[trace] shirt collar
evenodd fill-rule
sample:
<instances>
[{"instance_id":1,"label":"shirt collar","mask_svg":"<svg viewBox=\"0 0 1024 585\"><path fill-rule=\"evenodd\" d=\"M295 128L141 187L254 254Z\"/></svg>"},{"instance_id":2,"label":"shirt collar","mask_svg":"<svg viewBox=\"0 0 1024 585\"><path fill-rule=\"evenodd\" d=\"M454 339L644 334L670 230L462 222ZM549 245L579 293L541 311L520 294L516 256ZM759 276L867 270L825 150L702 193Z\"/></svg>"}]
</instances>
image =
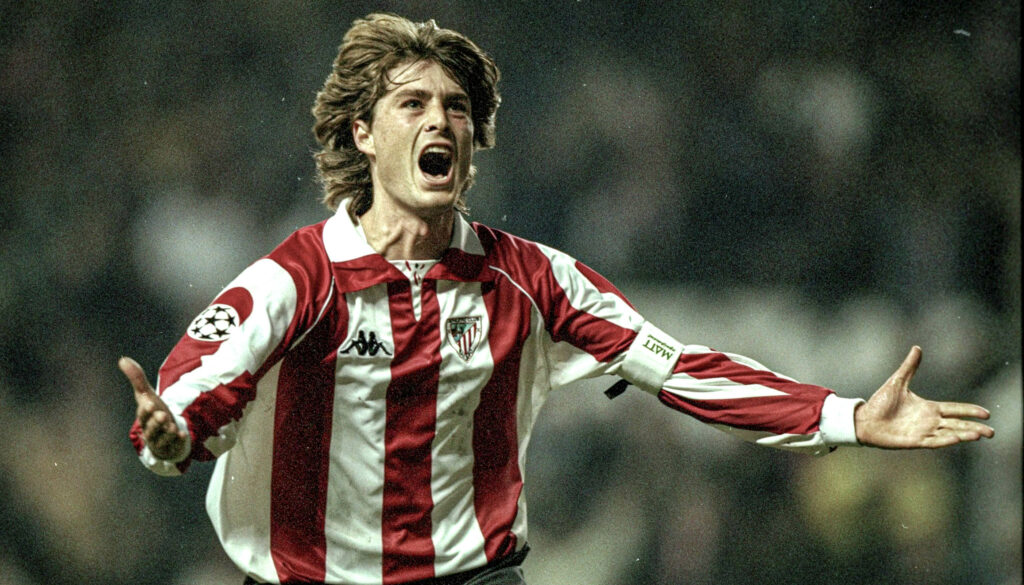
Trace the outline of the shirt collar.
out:
<instances>
[{"instance_id":1,"label":"shirt collar","mask_svg":"<svg viewBox=\"0 0 1024 585\"><path fill-rule=\"evenodd\" d=\"M359 290L375 284L405 279L404 275L370 246L361 230L354 224L347 211L349 199L345 199L339 205L335 214L325 222L323 233L323 241L328 257L337 269L345 270L351 285L344 287L350 290ZM427 272L425 279L464 281L486 280L484 265L485 250L475 230L461 213L456 213L450 245L443 253L438 263Z\"/></svg>"}]
</instances>

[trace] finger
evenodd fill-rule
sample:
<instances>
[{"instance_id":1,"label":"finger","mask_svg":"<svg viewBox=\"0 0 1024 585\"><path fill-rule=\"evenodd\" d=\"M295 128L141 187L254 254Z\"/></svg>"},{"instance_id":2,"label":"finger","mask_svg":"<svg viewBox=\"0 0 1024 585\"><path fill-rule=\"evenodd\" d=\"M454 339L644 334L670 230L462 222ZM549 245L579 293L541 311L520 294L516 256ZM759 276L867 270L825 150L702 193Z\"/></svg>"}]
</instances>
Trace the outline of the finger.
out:
<instances>
[{"instance_id":1,"label":"finger","mask_svg":"<svg viewBox=\"0 0 1024 585\"><path fill-rule=\"evenodd\" d=\"M156 438L154 442L149 444L151 451L161 459L167 459L176 458L180 453L187 441L187 434L183 431L179 430L175 432L162 434Z\"/></svg>"},{"instance_id":2,"label":"finger","mask_svg":"<svg viewBox=\"0 0 1024 585\"><path fill-rule=\"evenodd\" d=\"M923 447L929 449L937 449L951 446L962 442L956 433L947 432L935 435L924 440L922 444Z\"/></svg>"},{"instance_id":3,"label":"finger","mask_svg":"<svg viewBox=\"0 0 1024 585\"><path fill-rule=\"evenodd\" d=\"M178 450L185 441L185 435L174 426L172 431L168 431L163 425L155 430L152 434L146 436L146 444L155 454L164 459L168 453Z\"/></svg>"},{"instance_id":4,"label":"finger","mask_svg":"<svg viewBox=\"0 0 1024 585\"><path fill-rule=\"evenodd\" d=\"M118 360L118 365L121 370L128 379L136 394L137 398L141 395L155 395L153 388L149 383L142 367L133 359L126 356Z\"/></svg>"},{"instance_id":5,"label":"finger","mask_svg":"<svg viewBox=\"0 0 1024 585\"><path fill-rule=\"evenodd\" d=\"M155 433L162 435L168 435L175 436L178 432L178 427L176 422L172 416L166 411L160 410L153 415Z\"/></svg>"},{"instance_id":6,"label":"finger","mask_svg":"<svg viewBox=\"0 0 1024 585\"><path fill-rule=\"evenodd\" d=\"M967 436L972 437L968 440L978 440L981 438L992 438L994 435L994 429L987 425L970 421L962 421L964 424L957 428L956 432L960 437Z\"/></svg>"},{"instance_id":7,"label":"finger","mask_svg":"<svg viewBox=\"0 0 1024 585\"><path fill-rule=\"evenodd\" d=\"M954 432L959 432L964 431L977 434L982 436L989 437L994 436L994 429L986 424L971 420L967 420L959 418L942 418L938 428L941 429L951 430Z\"/></svg>"},{"instance_id":8,"label":"finger","mask_svg":"<svg viewBox=\"0 0 1024 585\"><path fill-rule=\"evenodd\" d=\"M960 443L972 442L980 440L983 436L977 430L967 429L958 429L956 430L948 431L940 435L940 439L944 441L946 446Z\"/></svg>"},{"instance_id":9,"label":"finger","mask_svg":"<svg viewBox=\"0 0 1024 585\"><path fill-rule=\"evenodd\" d=\"M176 427L173 432L168 432L165 427L161 427L155 437L153 442L150 443L151 449L162 451L166 451L171 444L179 438Z\"/></svg>"},{"instance_id":10,"label":"finger","mask_svg":"<svg viewBox=\"0 0 1024 585\"><path fill-rule=\"evenodd\" d=\"M943 417L966 418L973 418L987 420L990 416L990 412L986 409L978 405L966 403L948 402L939 402L939 412Z\"/></svg>"},{"instance_id":11,"label":"finger","mask_svg":"<svg viewBox=\"0 0 1024 585\"><path fill-rule=\"evenodd\" d=\"M143 424L144 435L148 442L152 442L165 432L164 430L168 420L167 413L163 411L158 411L146 418Z\"/></svg>"},{"instance_id":12,"label":"finger","mask_svg":"<svg viewBox=\"0 0 1024 585\"><path fill-rule=\"evenodd\" d=\"M920 347L915 345L911 349L900 366L890 379L894 383L901 386L908 386L918 368L920 364L922 355L922 351Z\"/></svg>"},{"instance_id":13,"label":"finger","mask_svg":"<svg viewBox=\"0 0 1024 585\"><path fill-rule=\"evenodd\" d=\"M976 430L966 429L957 431L956 434L960 442L970 442L977 441L981 439L983 435Z\"/></svg>"}]
</instances>

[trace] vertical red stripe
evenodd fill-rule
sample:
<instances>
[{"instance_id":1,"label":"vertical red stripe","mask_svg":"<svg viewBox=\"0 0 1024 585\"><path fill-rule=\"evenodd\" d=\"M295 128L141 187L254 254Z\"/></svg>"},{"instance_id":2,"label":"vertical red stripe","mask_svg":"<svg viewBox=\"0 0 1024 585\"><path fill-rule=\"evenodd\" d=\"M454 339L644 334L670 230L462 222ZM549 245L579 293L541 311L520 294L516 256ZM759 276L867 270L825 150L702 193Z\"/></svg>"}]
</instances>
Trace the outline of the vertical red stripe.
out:
<instances>
[{"instance_id":1,"label":"vertical red stripe","mask_svg":"<svg viewBox=\"0 0 1024 585\"><path fill-rule=\"evenodd\" d=\"M274 444L271 477L271 554L281 581L322 582L325 578L326 539L324 533L331 430L334 397L336 349L333 332L347 328L347 313L343 297L338 302L337 318L327 319L310 332L304 342L284 358L279 376L274 424Z\"/></svg>"},{"instance_id":2,"label":"vertical red stripe","mask_svg":"<svg viewBox=\"0 0 1024 585\"><path fill-rule=\"evenodd\" d=\"M577 261L573 266L585 279L580 279L570 274L566 284L572 288L566 290L556 276L554 262L559 261L565 269L568 257L563 256L549 257L535 244L512 238L502 240L514 246L514 261L498 261L510 271L512 278L525 285L536 302L552 339L557 342L565 341L590 354L598 361L607 362L627 349L637 335L633 330L588 313L586 309L574 307L569 298L574 289L585 289L592 286L602 293L611 293L623 298L615 288L595 272ZM582 295L595 303L599 300L589 289Z\"/></svg>"},{"instance_id":3,"label":"vertical red stripe","mask_svg":"<svg viewBox=\"0 0 1024 585\"><path fill-rule=\"evenodd\" d=\"M473 441L474 461L473 476L477 519L485 540L485 550L488 560L502 557L515 551L516 539L511 530L517 513L517 504L522 488L522 478L519 467L517 406L519 373L523 344L529 333L531 304L515 287L504 281L483 283L483 296L490 324L488 340L495 367L491 378L482 390L479 405L474 414Z\"/></svg>"},{"instance_id":4,"label":"vertical red stripe","mask_svg":"<svg viewBox=\"0 0 1024 585\"><path fill-rule=\"evenodd\" d=\"M432 539L431 449L436 427L436 404L440 367L440 343L439 307L433 279L422 283L422 310L419 322L414 317L409 281L389 282L388 289L395 351L391 371L392 377L386 396L385 448L382 535L383 552L382 567L384 584L400 583L434 576L434 549Z\"/></svg>"}]
</instances>

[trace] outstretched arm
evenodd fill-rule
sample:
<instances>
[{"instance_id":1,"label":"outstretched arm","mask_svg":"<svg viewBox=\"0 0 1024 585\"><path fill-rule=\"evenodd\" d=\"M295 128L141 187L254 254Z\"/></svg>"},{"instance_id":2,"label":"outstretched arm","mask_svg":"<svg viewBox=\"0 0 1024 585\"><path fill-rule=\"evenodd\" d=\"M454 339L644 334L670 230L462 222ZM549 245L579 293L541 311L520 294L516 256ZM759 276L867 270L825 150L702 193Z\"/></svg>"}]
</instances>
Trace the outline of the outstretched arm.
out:
<instances>
[{"instance_id":1,"label":"outstretched arm","mask_svg":"<svg viewBox=\"0 0 1024 585\"><path fill-rule=\"evenodd\" d=\"M863 445L891 449L940 448L963 442L979 440L983 437L991 438L995 431L987 425L970 419L989 419L989 412L980 406L964 403L931 401L914 394L909 388L909 384L921 361L921 347L914 346L898 369L875 393L866 403L857 407L854 416L857 440Z\"/></svg>"},{"instance_id":2,"label":"outstretched arm","mask_svg":"<svg viewBox=\"0 0 1024 585\"><path fill-rule=\"evenodd\" d=\"M123 356L117 364L132 385L137 406L137 416L142 432L143 439L155 457L167 461L179 461L186 456L189 445L189 438L186 431L178 427L170 410L147 380L144 370L135 360Z\"/></svg>"}]
</instances>

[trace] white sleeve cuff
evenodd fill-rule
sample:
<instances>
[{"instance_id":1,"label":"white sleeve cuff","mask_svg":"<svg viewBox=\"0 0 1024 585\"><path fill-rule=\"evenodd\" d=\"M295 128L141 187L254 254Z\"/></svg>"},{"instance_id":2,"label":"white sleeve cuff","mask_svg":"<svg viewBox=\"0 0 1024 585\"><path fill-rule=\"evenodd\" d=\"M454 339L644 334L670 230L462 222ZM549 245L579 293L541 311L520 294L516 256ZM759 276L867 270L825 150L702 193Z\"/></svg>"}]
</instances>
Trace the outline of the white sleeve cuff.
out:
<instances>
[{"instance_id":1,"label":"white sleeve cuff","mask_svg":"<svg viewBox=\"0 0 1024 585\"><path fill-rule=\"evenodd\" d=\"M863 404L865 400L843 398L831 393L823 402L819 427L823 441L831 447L842 446L861 446L857 440L854 422L854 410L859 404Z\"/></svg>"},{"instance_id":2,"label":"white sleeve cuff","mask_svg":"<svg viewBox=\"0 0 1024 585\"><path fill-rule=\"evenodd\" d=\"M146 468L158 475L165 476L175 476L182 474L175 463L165 460L158 459L151 451L148 446L145 446L138 457Z\"/></svg>"},{"instance_id":3,"label":"white sleeve cuff","mask_svg":"<svg viewBox=\"0 0 1024 585\"><path fill-rule=\"evenodd\" d=\"M671 374L682 351L682 344L648 322L645 322L627 351L621 365L620 375L634 385L652 394L657 394Z\"/></svg>"}]
</instances>

